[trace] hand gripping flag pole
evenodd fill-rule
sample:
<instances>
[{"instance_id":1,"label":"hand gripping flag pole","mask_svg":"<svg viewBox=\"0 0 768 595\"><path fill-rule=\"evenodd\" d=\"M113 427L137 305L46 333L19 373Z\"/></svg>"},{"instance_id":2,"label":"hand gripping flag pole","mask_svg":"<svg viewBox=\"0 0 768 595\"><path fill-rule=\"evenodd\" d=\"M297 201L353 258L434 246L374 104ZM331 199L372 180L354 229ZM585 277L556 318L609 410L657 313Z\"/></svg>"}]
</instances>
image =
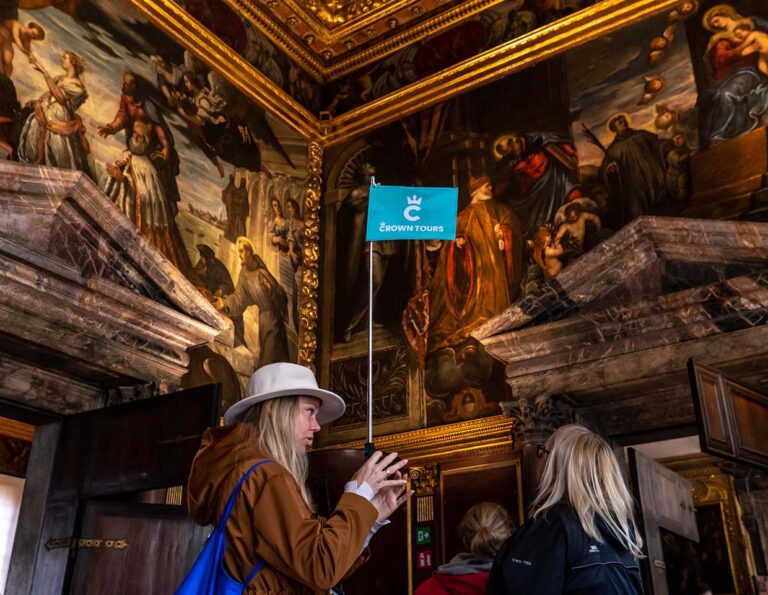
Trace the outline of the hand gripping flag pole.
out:
<instances>
[{"instance_id":1,"label":"hand gripping flag pole","mask_svg":"<svg viewBox=\"0 0 768 595\"><path fill-rule=\"evenodd\" d=\"M366 236L368 247L369 290L368 303L368 372L367 395L367 441L365 445L365 458L370 457L374 453L373 434L373 355L374 264L374 249L376 241L417 240L453 240L456 236L456 220L458 197L458 190L454 188L441 188L386 186L377 183L371 175Z\"/></svg>"}]
</instances>

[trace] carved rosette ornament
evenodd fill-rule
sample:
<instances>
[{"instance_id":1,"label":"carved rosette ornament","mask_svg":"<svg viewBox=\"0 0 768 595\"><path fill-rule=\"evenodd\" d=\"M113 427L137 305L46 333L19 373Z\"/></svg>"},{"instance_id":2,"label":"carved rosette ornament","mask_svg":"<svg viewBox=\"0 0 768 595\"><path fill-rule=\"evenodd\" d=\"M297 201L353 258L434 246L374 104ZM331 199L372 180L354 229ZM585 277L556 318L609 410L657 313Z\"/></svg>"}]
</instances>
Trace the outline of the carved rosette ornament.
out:
<instances>
[{"instance_id":1,"label":"carved rosette ornament","mask_svg":"<svg viewBox=\"0 0 768 595\"><path fill-rule=\"evenodd\" d=\"M299 301L299 330L298 363L306 366L315 371L315 364L317 349L318 287L320 220L319 214L322 177L322 164L323 148L317 141L313 140L308 143L307 172L302 212L305 220L302 268L302 276Z\"/></svg>"},{"instance_id":2,"label":"carved rosette ornament","mask_svg":"<svg viewBox=\"0 0 768 595\"><path fill-rule=\"evenodd\" d=\"M574 415L572 410L562 402L555 400L549 395L543 394L532 399L528 398L520 398L499 403L504 415L513 421L511 431L515 444L519 445L531 442L543 442L557 427L574 421Z\"/></svg>"},{"instance_id":3,"label":"carved rosette ornament","mask_svg":"<svg viewBox=\"0 0 768 595\"><path fill-rule=\"evenodd\" d=\"M437 464L423 465L425 466L411 467L409 470L409 477L411 481L411 487L414 491L416 496L425 496L434 494L436 492L437 478Z\"/></svg>"}]
</instances>

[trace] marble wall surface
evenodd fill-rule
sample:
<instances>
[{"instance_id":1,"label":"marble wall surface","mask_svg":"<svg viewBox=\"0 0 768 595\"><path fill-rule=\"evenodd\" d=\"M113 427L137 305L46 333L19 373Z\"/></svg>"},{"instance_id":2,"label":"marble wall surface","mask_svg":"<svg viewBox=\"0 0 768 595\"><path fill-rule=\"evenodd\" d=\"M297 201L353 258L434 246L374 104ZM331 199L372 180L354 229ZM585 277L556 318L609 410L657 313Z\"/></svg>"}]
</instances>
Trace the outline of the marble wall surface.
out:
<instances>
[{"instance_id":1,"label":"marble wall surface","mask_svg":"<svg viewBox=\"0 0 768 595\"><path fill-rule=\"evenodd\" d=\"M475 331L488 352L506 364L506 377L513 399L532 398L545 394L569 401L610 434L637 432L695 423L686 367L691 356L758 387L768 379L768 223L644 217L634 221L547 282Z\"/></svg>"},{"instance_id":2,"label":"marble wall surface","mask_svg":"<svg viewBox=\"0 0 768 595\"><path fill-rule=\"evenodd\" d=\"M232 340L231 323L225 320L176 268L149 243L87 176L79 172L4 162L0 164L0 310L0 396L64 414L105 405L109 394L118 400L176 389L188 363L187 348L211 342L217 335L222 341Z\"/></svg>"}]
</instances>

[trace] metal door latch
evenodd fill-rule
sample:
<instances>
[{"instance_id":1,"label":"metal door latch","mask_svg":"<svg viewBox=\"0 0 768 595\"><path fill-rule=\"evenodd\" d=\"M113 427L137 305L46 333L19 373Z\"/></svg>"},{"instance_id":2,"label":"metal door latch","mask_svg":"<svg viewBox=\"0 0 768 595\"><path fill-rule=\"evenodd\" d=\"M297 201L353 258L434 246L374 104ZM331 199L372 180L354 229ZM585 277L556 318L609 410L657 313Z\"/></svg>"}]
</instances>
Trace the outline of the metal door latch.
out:
<instances>
[{"instance_id":1,"label":"metal door latch","mask_svg":"<svg viewBox=\"0 0 768 595\"><path fill-rule=\"evenodd\" d=\"M55 549L65 548L70 549L95 548L100 548L125 549L129 547L127 541L123 540L108 539L74 538L58 538L56 539L49 539L45 546L48 551Z\"/></svg>"}]
</instances>

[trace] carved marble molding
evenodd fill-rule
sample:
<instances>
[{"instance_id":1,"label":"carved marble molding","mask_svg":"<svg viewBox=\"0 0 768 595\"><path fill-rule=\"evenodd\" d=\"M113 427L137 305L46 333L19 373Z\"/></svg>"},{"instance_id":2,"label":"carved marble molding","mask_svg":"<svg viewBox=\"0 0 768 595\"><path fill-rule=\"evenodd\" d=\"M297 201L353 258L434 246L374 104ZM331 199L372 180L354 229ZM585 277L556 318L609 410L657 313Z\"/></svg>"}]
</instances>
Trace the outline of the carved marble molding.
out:
<instances>
[{"instance_id":1,"label":"carved marble molding","mask_svg":"<svg viewBox=\"0 0 768 595\"><path fill-rule=\"evenodd\" d=\"M0 308L0 326L4 340L0 342L0 365L16 369L2 378L0 394L63 414L104 405L107 387L153 384L161 390L173 390L186 370L189 347L210 342L230 325L184 276L148 242L86 175L78 172L7 162L0 163Z\"/></svg>"},{"instance_id":2,"label":"carved marble molding","mask_svg":"<svg viewBox=\"0 0 768 595\"><path fill-rule=\"evenodd\" d=\"M686 363L691 356L748 382L768 381L768 267L768 223L652 217L640 217L565 268L560 274L522 297L509 308L474 331L488 353L504 363L507 383L514 397L532 400L542 394L565 395L586 419L607 430L631 433L694 425Z\"/></svg>"}]
</instances>

